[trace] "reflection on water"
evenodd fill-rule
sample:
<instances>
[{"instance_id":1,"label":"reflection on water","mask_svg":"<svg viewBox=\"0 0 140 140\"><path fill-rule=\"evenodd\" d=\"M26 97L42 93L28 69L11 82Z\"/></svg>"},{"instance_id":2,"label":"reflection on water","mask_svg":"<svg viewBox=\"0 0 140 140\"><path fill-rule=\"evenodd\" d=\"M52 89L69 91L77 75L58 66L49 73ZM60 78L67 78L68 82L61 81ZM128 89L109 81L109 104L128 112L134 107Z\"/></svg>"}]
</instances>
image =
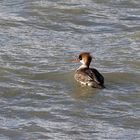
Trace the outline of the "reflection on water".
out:
<instances>
[{"instance_id":1,"label":"reflection on water","mask_svg":"<svg viewBox=\"0 0 140 140\"><path fill-rule=\"evenodd\" d=\"M0 2L0 90L0 139L6 140L9 139L88 139L139 139L140 135L140 121L139 112L140 105L139 101L140 95L140 40L139 42L140 34L140 4L139 0L135 0L131 1L127 0L123 1L117 0L116 1L110 0L71 0L67 1L63 0L40 0L42 1L32 0L28 1L24 0L6 0ZM96 63L92 62L92 67L96 68L104 75L106 88L102 90L85 87L81 87L73 78L74 70L80 65L66 61L73 58L82 51L89 51L96 59Z\"/></svg>"},{"instance_id":2,"label":"reflection on water","mask_svg":"<svg viewBox=\"0 0 140 140\"><path fill-rule=\"evenodd\" d=\"M84 99L87 98L91 97L97 92L91 89L86 88L88 87L80 87L82 88L78 87L79 88L76 87L72 92L72 97L76 99L77 99L81 98L79 99L84 98Z\"/></svg>"}]
</instances>

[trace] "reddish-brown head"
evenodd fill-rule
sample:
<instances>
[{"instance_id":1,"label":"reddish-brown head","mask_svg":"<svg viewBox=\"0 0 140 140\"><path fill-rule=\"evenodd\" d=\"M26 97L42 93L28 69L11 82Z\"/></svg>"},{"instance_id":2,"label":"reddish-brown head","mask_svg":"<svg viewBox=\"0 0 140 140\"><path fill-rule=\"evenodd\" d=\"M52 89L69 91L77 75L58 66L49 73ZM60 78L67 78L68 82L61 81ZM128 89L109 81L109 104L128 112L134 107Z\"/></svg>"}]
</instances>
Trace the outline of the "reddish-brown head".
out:
<instances>
[{"instance_id":1,"label":"reddish-brown head","mask_svg":"<svg viewBox=\"0 0 140 140\"><path fill-rule=\"evenodd\" d=\"M89 52L82 52L84 53L80 53L79 58L80 62L85 65L89 67L90 64L92 60L92 57Z\"/></svg>"}]
</instances>

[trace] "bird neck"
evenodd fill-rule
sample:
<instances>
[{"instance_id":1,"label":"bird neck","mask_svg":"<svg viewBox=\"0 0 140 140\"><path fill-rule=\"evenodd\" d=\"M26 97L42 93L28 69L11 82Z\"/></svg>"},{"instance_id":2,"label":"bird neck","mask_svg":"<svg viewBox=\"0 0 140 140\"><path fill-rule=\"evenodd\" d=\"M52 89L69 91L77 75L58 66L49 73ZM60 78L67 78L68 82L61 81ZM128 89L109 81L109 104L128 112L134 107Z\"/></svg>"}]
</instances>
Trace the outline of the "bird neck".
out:
<instances>
[{"instance_id":1,"label":"bird neck","mask_svg":"<svg viewBox=\"0 0 140 140\"><path fill-rule=\"evenodd\" d=\"M78 70L81 69L85 68L89 68L89 66L85 64L82 64L78 69Z\"/></svg>"}]
</instances>

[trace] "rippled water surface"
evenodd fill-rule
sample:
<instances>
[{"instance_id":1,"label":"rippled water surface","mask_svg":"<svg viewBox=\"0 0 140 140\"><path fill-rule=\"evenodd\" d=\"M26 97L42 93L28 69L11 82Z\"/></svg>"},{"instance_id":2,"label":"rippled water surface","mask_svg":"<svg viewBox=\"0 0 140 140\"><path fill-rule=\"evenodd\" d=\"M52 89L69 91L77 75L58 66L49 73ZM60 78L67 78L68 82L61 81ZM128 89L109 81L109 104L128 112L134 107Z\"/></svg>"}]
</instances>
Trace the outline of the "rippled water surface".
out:
<instances>
[{"instance_id":1,"label":"rippled water surface","mask_svg":"<svg viewBox=\"0 0 140 140\"><path fill-rule=\"evenodd\" d=\"M43 139L70 140L104 140L113 139L129 140L140 139L140 0L41 0L1 0L0 3L0 140L39 140ZM84 51L89 51L92 55L96 57L96 63L90 64L99 70L104 76L106 89L101 90L82 87L76 83L73 77L74 71L79 65L67 61Z\"/></svg>"}]
</instances>

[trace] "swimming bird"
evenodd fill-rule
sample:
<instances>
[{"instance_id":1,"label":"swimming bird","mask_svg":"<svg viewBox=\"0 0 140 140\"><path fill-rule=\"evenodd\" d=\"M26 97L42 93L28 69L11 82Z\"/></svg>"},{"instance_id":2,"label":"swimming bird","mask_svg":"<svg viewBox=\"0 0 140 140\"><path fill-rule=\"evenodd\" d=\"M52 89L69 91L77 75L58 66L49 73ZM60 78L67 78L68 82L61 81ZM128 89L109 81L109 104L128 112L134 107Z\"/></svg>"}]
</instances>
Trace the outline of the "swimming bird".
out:
<instances>
[{"instance_id":1,"label":"swimming bird","mask_svg":"<svg viewBox=\"0 0 140 140\"><path fill-rule=\"evenodd\" d=\"M94 88L105 88L104 83L104 77L100 74L98 70L94 68L91 68L89 67L92 60L92 57L89 52L82 52L84 53L80 53L79 57L75 60L73 61L76 62L81 62L82 64L75 72L74 79L75 77L76 81L83 85L84 85Z\"/></svg>"}]
</instances>

